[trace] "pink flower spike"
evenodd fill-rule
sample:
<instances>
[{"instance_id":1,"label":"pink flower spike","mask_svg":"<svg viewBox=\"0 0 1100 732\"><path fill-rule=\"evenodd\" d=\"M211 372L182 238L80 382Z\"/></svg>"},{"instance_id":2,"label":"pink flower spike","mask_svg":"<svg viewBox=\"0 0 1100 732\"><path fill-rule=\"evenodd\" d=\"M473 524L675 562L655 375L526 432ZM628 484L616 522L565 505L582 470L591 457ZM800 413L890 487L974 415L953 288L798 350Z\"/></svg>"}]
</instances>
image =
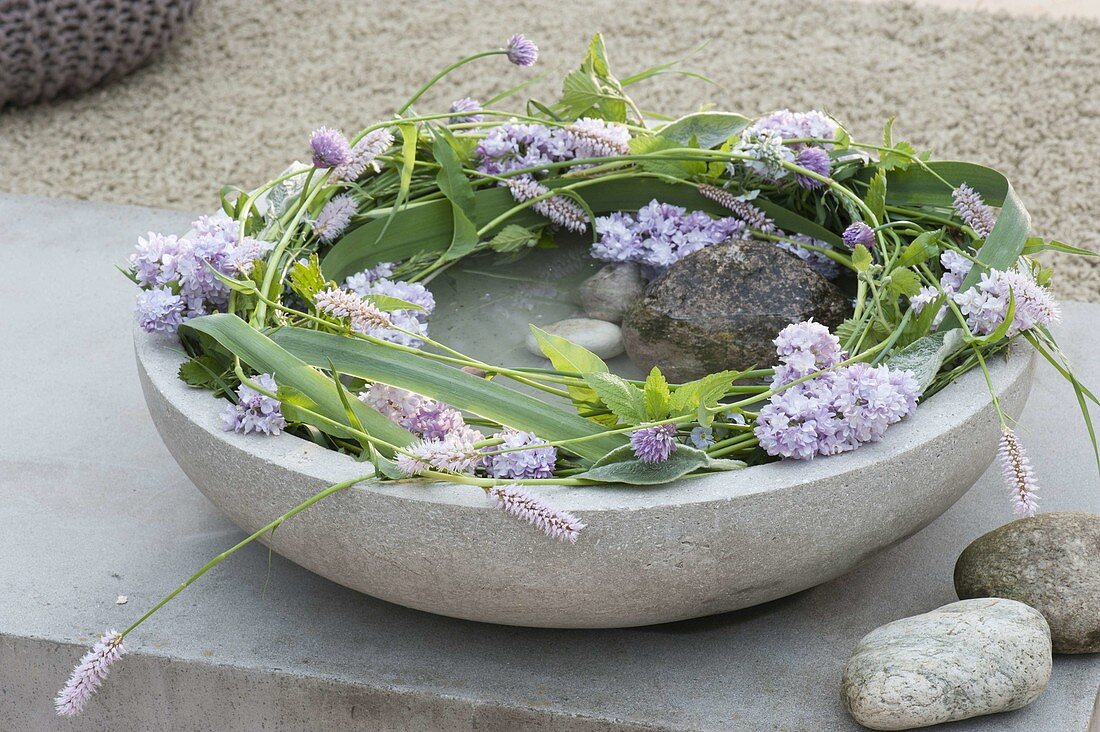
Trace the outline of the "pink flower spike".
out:
<instances>
[{"instance_id":1,"label":"pink flower spike","mask_svg":"<svg viewBox=\"0 0 1100 732\"><path fill-rule=\"evenodd\" d=\"M1009 427L1003 427L999 450L1003 473L1006 483L1012 492L1012 497L1015 515L1023 517L1034 516L1038 509L1037 487L1032 467L1016 434Z\"/></svg>"},{"instance_id":2,"label":"pink flower spike","mask_svg":"<svg viewBox=\"0 0 1100 732\"><path fill-rule=\"evenodd\" d=\"M125 652L122 636L114 630L109 630L83 657L72 673L64 688L60 691L55 699L55 708L59 716L76 716L82 712L91 696L103 682L109 670L110 665Z\"/></svg>"},{"instance_id":3,"label":"pink flower spike","mask_svg":"<svg viewBox=\"0 0 1100 732\"><path fill-rule=\"evenodd\" d=\"M541 499L529 493L518 485L493 486L488 492L488 496L498 508L537 527L552 538L573 543L577 541L579 533L586 525L573 515L550 506Z\"/></svg>"}]
</instances>

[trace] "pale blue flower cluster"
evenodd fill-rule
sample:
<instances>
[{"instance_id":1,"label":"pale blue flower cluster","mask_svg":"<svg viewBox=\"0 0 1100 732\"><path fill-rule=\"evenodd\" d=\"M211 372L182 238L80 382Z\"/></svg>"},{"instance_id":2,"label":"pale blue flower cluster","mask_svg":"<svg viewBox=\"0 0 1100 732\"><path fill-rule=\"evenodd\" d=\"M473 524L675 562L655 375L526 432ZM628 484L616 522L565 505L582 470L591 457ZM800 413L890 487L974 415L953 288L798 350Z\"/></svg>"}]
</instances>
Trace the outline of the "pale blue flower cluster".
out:
<instances>
[{"instance_id":1,"label":"pale blue flower cluster","mask_svg":"<svg viewBox=\"0 0 1100 732\"><path fill-rule=\"evenodd\" d=\"M222 414L222 425L224 430L246 434L254 432L270 435L279 435L287 423L281 411L281 401L265 395L242 383L237 390L238 400L236 404L227 405ZM277 393L278 387L272 375L265 373L252 377L252 381L268 392Z\"/></svg>"},{"instance_id":2,"label":"pale blue flower cluster","mask_svg":"<svg viewBox=\"0 0 1100 732\"><path fill-rule=\"evenodd\" d=\"M744 222L734 217L715 219L701 211L688 212L685 208L659 202L655 199L634 214L619 211L596 219L597 242L592 245L591 255L598 259L614 262L636 262L662 270L690 254L711 245L743 236L746 228Z\"/></svg>"},{"instance_id":3,"label":"pale blue flower cluster","mask_svg":"<svg viewBox=\"0 0 1100 732\"><path fill-rule=\"evenodd\" d=\"M839 127L835 121L819 111L799 112L780 110L759 119L743 131L735 150L752 155L754 159L740 164L765 180L777 182L787 178L790 171L783 167L784 163L793 163L826 177L831 173L832 163L826 148L832 144L826 142L786 144L784 141L800 139L833 140ZM795 178L797 184L812 191L822 186L821 181L799 173ZM731 168L736 172L737 164L731 163Z\"/></svg>"},{"instance_id":4,"label":"pale blue flower cluster","mask_svg":"<svg viewBox=\"0 0 1100 732\"><path fill-rule=\"evenodd\" d=\"M835 367L845 359L839 341L822 325L809 321L787 326L775 340L780 363L771 388L787 387L772 397L760 412L754 432L762 447L769 455L808 460L816 455L832 455L852 450L867 442L880 440L888 427L908 415L915 407L919 394L917 382L910 372L859 363ZM833 369L798 384L786 386L795 380L829 368Z\"/></svg>"},{"instance_id":5,"label":"pale blue flower cluster","mask_svg":"<svg viewBox=\"0 0 1100 732\"><path fill-rule=\"evenodd\" d=\"M419 306L424 310L401 310L386 312L388 319L394 325L415 334L426 336L428 332L428 319L435 307L434 295L422 284L390 279L393 273L394 263L382 263L347 278L345 282L345 288L362 296L371 295L388 295ZM406 346L417 347L423 345L423 340L386 327L375 327L366 329L367 334Z\"/></svg>"},{"instance_id":6,"label":"pale blue flower cluster","mask_svg":"<svg viewBox=\"0 0 1100 732\"><path fill-rule=\"evenodd\" d=\"M505 452L498 452L487 457L485 467L488 473L495 478L518 479L541 479L553 477L557 456L557 448L549 445L535 434L507 428L492 437L502 440L501 444L485 448L485 452L491 453L499 450L532 446L528 449Z\"/></svg>"},{"instance_id":7,"label":"pale blue flower cluster","mask_svg":"<svg viewBox=\"0 0 1100 732\"><path fill-rule=\"evenodd\" d=\"M191 318L225 309L230 289L217 278L215 271L228 277L239 278L250 273L254 262L271 248L271 243L248 237L239 237L239 224L220 211L214 215L201 217L192 223L191 230L183 237L153 233L139 239L130 261L135 280L146 291L139 295L136 309L141 327L150 332L175 332L179 324Z\"/></svg>"}]
</instances>

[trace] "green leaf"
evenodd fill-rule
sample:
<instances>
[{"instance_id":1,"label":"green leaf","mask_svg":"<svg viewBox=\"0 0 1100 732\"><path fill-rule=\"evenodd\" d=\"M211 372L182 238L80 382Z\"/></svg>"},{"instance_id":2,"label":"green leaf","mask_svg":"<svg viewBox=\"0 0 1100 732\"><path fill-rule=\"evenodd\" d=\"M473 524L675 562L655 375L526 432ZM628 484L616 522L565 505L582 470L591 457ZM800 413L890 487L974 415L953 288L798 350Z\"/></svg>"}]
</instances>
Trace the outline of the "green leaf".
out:
<instances>
[{"instance_id":1,"label":"green leaf","mask_svg":"<svg viewBox=\"0 0 1100 732\"><path fill-rule=\"evenodd\" d=\"M642 390L634 386L615 374L598 372L585 375L585 380L607 408L611 410L621 423L632 425L647 421L647 401Z\"/></svg>"},{"instance_id":2,"label":"green leaf","mask_svg":"<svg viewBox=\"0 0 1100 732\"><path fill-rule=\"evenodd\" d=\"M923 232L912 240L903 251L896 263L897 268L911 267L938 256L940 251L939 243L946 230L942 228L937 230Z\"/></svg>"},{"instance_id":3,"label":"green leaf","mask_svg":"<svg viewBox=\"0 0 1100 732\"><path fill-rule=\"evenodd\" d=\"M646 379L644 389L644 407L646 418L650 421L659 421L668 417L670 402L670 390L667 381L659 369L655 365Z\"/></svg>"},{"instance_id":4,"label":"green leaf","mask_svg":"<svg viewBox=\"0 0 1100 732\"><path fill-rule=\"evenodd\" d=\"M613 434L601 435L605 430L594 422L552 406L540 399L412 353L358 339L294 327L284 327L271 334L272 341L303 362L321 368L329 368L330 364L344 374L370 381L377 381L440 401L458 409L519 430L532 432L547 440L555 441L583 437L592 437L565 448L584 459L593 460L625 442L625 437Z\"/></svg>"},{"instance_id":5,"label":"green leaf","mask_svg":"<svg viewBox=\"0 0 1100 732\"><path fill-rule=\"evenodd\" d=\"M618 448L604 456L585 472L573 477L589 481L604 483L621 483L633 485L655 485L670 482L698 470L715 471L735 470L746 466L742 461L716 459L712 458L702 451L679 443L668 459L659 463L644 463L638 459L629 445Z\"/></svg>"},{"instance_id":6,"label":"green leaf","mask_svg":"<svg viewBox=\"0 0 1100 732\"><path fill-rule=\"evenodd\" d=\"M226 370L225 365L220 363L214 356L206 354L182 363L179 368L178 374L179 378L190 386L197 387L214 391L215 395L229 394L233 388L225 376Z\"/></svg>"},{"instance_id":7,"label":"green leaf","mask_svg":"<svg viewBox=\"0 0 1100 732\"><path fill-rule=\"evenodd\" d=\"M869 250L862 244L857 244L854 250L851 258L853 266L858 272L864 272L868 271L872 263L872 256Z\"/></svg>"},{"instance_id":8,"label":"green leaf","mask_svg":"<svg viewBox=\"0 0 1100 732\"><path fill-rule=\"evenodd\" d=\"M635 161L638 168L645 171L677 177L699 175L706 173L706 163L702 161L683 160L671 158L655 158ZM645 137L636 137L630 140L629 145L631 153L635 155L644 155L684 146L662 136L647 136Z\"/></svg>"},{"instance_id":9,"label":"green leaf","mask_svg":"<svg viewBox=\"0 0 1100 732\"><path fill-rule=\"evenodd\" d=\"M416 160L416 151L418 140L418 130L415 123L401 122L396 124L402 138L399 186L399 192L397 198L398 205L403 204L407 199Z\"/></svg>"},{"instance_id":10,"label":"green leaf","mask_svg":"<svg viewBox=\"0 0 1100 732\"><path fill-rule=\"evenodd\" d=\"M701 112L683 116L659 129L657 134L661 137L676 143L681 147L688 145L695 139L695 147L703 149L712 149L722 144L731 137L738 134L750 124L751 120L741 115L724 112Z\"/></svg>"},{"instance_id":11,"label":"green leaf","mask_svg":"<svg viewBox=\"0 0 1100 732\"><path fill-rule=\"evenodd\" d=\"M1036 254L1043 251L1054 251L1081 256L1100 256L1100 252L1090 250L1073 246L1056 240L1046 241L1040 237L1030 237L1027 241L1022 253L1026 255Z\"/></svg>"},{"instance_id":12,"label":"green leaf","mask_svg":"<svg viewBox=\"0 0 1100 732\"><path fill-rule=\"evenodd\" d=\"M462 165L452 145L448 139L450 132L441 127L436 129L433 141L433 155L441 167L436 178L440 190L451 203L453 228L452 240L443 258L448 261L458 259L475 250L479 242L477 227L473 222L476 217L476 199L473 188L469 180L463 172Z\"/></svg>"},{"instance_id":13,"label":"green leaf","mask_svg":"<svg viewBox=\"0 0 1100 732\"><path fill-rule=\"evenodd\" d=\"M887 183L885 171L879 169L871 180L864 198L865 203L875 216L878 222L884 221L886 210L886 197Z\"/></svg>"},{"instance_id":14,"label":"green leaf","mask_svg":"<svg viewBox=\"0 0 1100 732\"><path fill-rule=\"evenodd\" d=\"M740 377L741 372L732 370L727 370L707 375L697 380L680 385L672 394L670 400L670 412L672 416L681 416L691 413L701 406L712 406L727 392L733 381Z\"/></svg>"},{"instance_id":15,"label":"green leaf","mask_svg":"<svg viewBox=\"0 0 1100 732\"><path fill-rule=\"evenodd\" d=\"M313 367L234 315L219 313L192 319L181 326L181 332L192 331L208 335L256 371L274 374L278 384L297 390L317 405L317 411L328 419L343 423L346 418L343 405L331 381L316 368L327 368L327 361L322 360ZM357 400L351 405L365 430L374 437L397 446L404 446L415 440L411 434L369 406ZM317 333L341 341L352 340L341 336ZM341 432L338 436L351 437L351 432ZM324 427L325 431L332 433L332 427Z\"/></svg>"},{"instance_id":16,"label":"green leaf","mask_svg":"<svg viewBox=\"0 0 1100 732\"><path fill-rule=\"evenodd\" d=\"M881 153L878 165L879 171L906 170L912 165L912 157L916 155L916 150L908 142L899 142L892 148Z\"/></svg>"},{"instance_id":17,"label":"green leaf","mask_svg":"<svg viewBox=\"0 0 1100 732\"><path fill-rule=\"evenodd\" d=\"M941 330L933 334L920 338L896 353L884 363L892 369L907 370L913 373L918 383L920 392L924 391L933 381L943 365L948 360L966 345L962 332L956 328L949 330Z\"/></svg>"},{"instance_id":18,"label":"green leaf","mask_svg":"<svg viewBox=\"0 0 1100 732\"><path fill-rule=\"evenodd\" d=\"M892 270L889 276L890 280L888 288L890 292L896 296L905 296L910 297L917 294L920 291L922 284L920 277L917 273L909 269L900 268Z\"/></svg>"},{"instance_id":19,"label":"green leaf","mask_svg":"<svg viewBox=\"0 0 1100 732\"><path fill-rule=\"evenodd\" d=\"M370 294L363 296L363 299L373 305L380 310L387 312L408 310L419 311L426 310L421 306L399 298L382 294Z\"/></svg>"},{"instance_id":20,"label":"green leaf","mask_svg":"<svg viewBox=\"0 0 1100 732\"><path fill-rule=\"evenodd\" d=\"M306 261L298 260L293 263L289 271L288 280L291 290L308 303L312 303L317 293L326 288L327 283L321 271L317 254L311 254Z\"/></svg>"},{"instance_id":21,"label":"green leaf","mask_svg":"<svg viewBox=\"0 0 1100 732\"><path fill-rule=\"evenodd\" d=\"M488 246L494 251L501 253L507 253L534 246L538 243L542 230L534 230L514 224L508 224L498 234L488 241Z\"/></svg>"},{"instance_id":22,"label":"green leaf","mask_svg":"<svg viewBox=\"0 0 1100 732\"><path fill-rule=\"evenodd\" d=\"M574 372L586 377L592 374L609 372L606 363L595 354L580 346L558 336L547 333L532 324L530 328L541 350L555 368L561 371ZM571 397L578 408L598 408L602 404L596 392L590 387L571 386L567 387Z\"/></svg>"},{"instance_id":23,"label":"green leaf","mask_svg":"<svg viewBox=\"0 0 1100 732\"><path fill-rule=\"evenodd\" d=\"M984 267L974 266L963 282L959 292L965 291L974 285L986 269L1008 270L1014 266L1030 239L1030 216L1007 178L995 170L971 163L948 161L927 164L934 174L915 166L904 172L896 172L889 177L888 203L907 207L928 206L950 209L953 205L952 190L964 181L980 194L988 205L1001 208L994 228L978 251L977 259ZM953 328L960 326L954 312L949 312L942 327ZM948 181L946 186L936 175Z\"/></svg>"}]
</instances>

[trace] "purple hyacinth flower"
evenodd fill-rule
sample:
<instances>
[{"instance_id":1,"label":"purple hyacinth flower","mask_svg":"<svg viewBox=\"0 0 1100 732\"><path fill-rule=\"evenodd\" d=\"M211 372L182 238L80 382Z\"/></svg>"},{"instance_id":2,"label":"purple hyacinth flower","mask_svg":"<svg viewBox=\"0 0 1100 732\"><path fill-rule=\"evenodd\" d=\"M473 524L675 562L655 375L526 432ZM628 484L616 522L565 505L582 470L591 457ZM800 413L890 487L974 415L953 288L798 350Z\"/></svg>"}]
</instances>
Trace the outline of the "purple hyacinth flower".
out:
<instances>
[{"instance_id":1,"label":"purple hyacinth flower","mask_svg":"<svg viewBox=\"0 0 1100 732\"><path fill-rule=\"evenodd\" d=\"M506 53L510 62L518 66L528 67L533 65L538 60L538 47L531 41L522 34L515 34L509 40L506 49Z\"/></svg>"},{"instance_id":2,"label":"purple hyacinth flower","mask_svg":"<svg viewBox=\"0 0 1100 732\"><path fill-rule=\"evenodd\" d=\"M185 304L183 299L166 287L158 287L148 290L144 290L138 295L136 307L139 325L147 332L175 333L183 319Z\"/></svg>"},{"instance_id":3,"label":"purple hyacinth flower","mask_svg":"<svg viewBox=\"0 0 1100 732\"><path fill-rule=\"evenodd\" d=\"M315 167L324 169L342 166L350 162L352 158L352 151L348 141L340 131L322 126L311 134L310 141L310 146L312 154L312 161Z\"/></svg>"},{"instance_id":4,"label":"purple hyacinth flower","mask_svg":"<svg viewBox=\"0 0 1100 732\"><path fill-rule=\"evenodd\" d=\"M662 462L668 459L676 448L675 436L676 432L675 424L664 424L637 430L631 434L630 443L636 456L643 462L652 464Z\"/></svg>"},{"instance_id":5,"label":"purple hyacinth flower","mask_svg":"<svg viewBox=\"0 0 1100 732\"><path fill-rule=\"evenodd\" d=\"M502 444L486 448L486 453L512 448L531 446L531 449L506 452L490 455L487 459L487 469L493 477L511 479L543 479L553 477L557 456L557 449L532 433L519 431L509 428L493 436L502 440Z\"/></svg>"},{"instance_id":6,"label":"purple hyacinth flower","mask_svg":"<svg viewBox=\"0 0 1100 732\"><path fill-rule=\"evenodd\" d=\"M798 151L794 163L821 176L826 177L830 176L832 163L828 154L824 149L814 146L807 146ZM799 186L808 190L815 190L825 185L820 181L802 174L796 174L795 179Z\"/></svg>"},{"instance_id":7,"label":"purple hyacinth flower","mask_svg":"<svg viewBox=\"0 0 1100 732\"><path fill-rule=\"evenodd\" d=\"M868 249L874 248L876 242L874 230L863 221L856 221L847 227L842 235L845 245L852 249L861 244Z\"/></svg>"},{"instance_id":8,"label":"purple hyacinth flower","mask_svg":"<svg viewBox=\"0 0 1100 732\"><path fill-rule=\"evenodd\" d=\"M287 423L281 412L281 402L257 391L243 383L237 389L238 403L228 405L222 414L223 430L246 434L254 432L270 435L279 435ZM268 392L277 393L278 387L272 375L264 373L253 377L253 381Z\"/></svg>"}]
</instances>

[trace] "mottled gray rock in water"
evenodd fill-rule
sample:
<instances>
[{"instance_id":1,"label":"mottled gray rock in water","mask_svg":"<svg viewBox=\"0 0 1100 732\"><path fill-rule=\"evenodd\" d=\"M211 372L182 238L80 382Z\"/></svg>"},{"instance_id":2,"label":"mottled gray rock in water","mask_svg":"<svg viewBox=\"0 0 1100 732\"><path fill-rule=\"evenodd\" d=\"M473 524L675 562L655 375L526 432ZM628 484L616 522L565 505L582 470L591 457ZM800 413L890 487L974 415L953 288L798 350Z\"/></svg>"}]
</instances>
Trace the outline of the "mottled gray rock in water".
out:
<instances>
[{"instance_id":1,"label":"mottled gray rock in water","mask_svg":"<svg viewBox=\"0 0 1100 732\"><path fill-rule=\"evenodd\" d=\"M596 319L617 323L621 323L626 312L638 302L644 294L645 282L638 264L632 262L608 264L582 284L580 290L581 301L587 315Z\"/></svg>"},{"instance_id":2,"label":"mottled gray rock in water","mask_svg":"<svg viewBox=\"0 0 1100 732\"><path fill-rule=\"evenodd\" d=\"M1051 675L1052 653L1048 626L1039 611L1014 600L990 598L959 601L926 613L892 622L872 631L861 640L846 665L842 683L842 698L847 709L859 724L878 730L904 730L1021 708L1036 699L1045 688Z\"/></svg>"},{"instance_id":3,"label":"mottled gray rock in water","mask_svg":"<svg viewBox=\"0 0 1100 732\"><path fill-rule=\"evenodd\" d=\"M679 261L649 287L647 296L627 313L622 325L626 349L631 359L645 371L657 364L672 381L684 381L723 369L771 366L776 361L773 339L785 325L812 318L833 328L850 313L849 300L837 286L812 270L805 262L767 242L731 241L702 249Z\"/></svg>"},{"instance_id":4,"label":"mottled gray rock in water","mask_svg":"<svg viewBox=\"0 0 1100 732\"><path fill-rule=\"evenodd\" d=\"M1050 626L1054 653L1100 653L1100 515L1066 512L1043 514L1011 522L978 538L965 549L956 563L954 577L956 591L960 598L999 597L1015 599L1032 606L1042 613Z\"/></svg>"},{"instance_id":5,"label":"mottled gray rock in water","mask_svg":"<svg viewBox=\"0 0 1100 732\"><path fill-rule=\"evenodd\" d=\"M620 355L623 351L623 339L620 327L614 323L588 318L572 318L560 321L542 328L546 332L562 337L591 351L602 358L608 359ZM528 334L525 344L527 349L535 355L543 355L533 334Z\"/></svg>"}]
</instances>

